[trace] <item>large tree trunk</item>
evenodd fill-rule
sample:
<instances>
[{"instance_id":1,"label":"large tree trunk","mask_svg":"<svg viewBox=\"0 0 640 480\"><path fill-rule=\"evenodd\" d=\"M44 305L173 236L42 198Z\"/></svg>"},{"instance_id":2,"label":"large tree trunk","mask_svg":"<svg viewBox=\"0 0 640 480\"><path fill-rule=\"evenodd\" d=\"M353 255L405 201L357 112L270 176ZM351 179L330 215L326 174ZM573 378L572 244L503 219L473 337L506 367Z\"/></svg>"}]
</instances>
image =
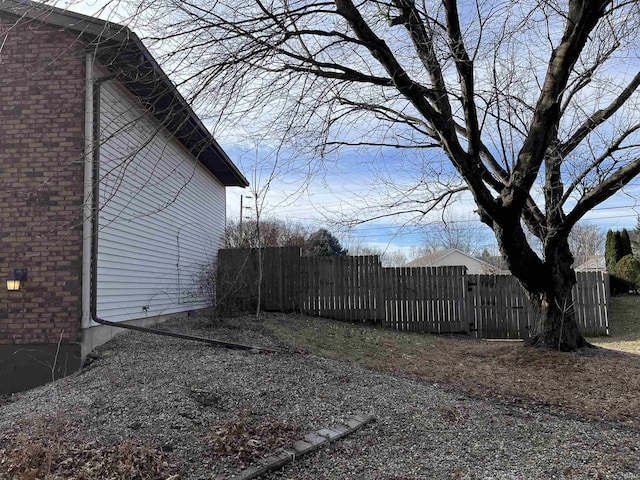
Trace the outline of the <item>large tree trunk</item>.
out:
<instances>
[{"instance_id":1,"label":"large tree trunk","mask_svg":"<svg viewBox=\"0 0 640 480\"><path fill-rule=\"evenodd\" d=\"M566 236L554 238L544 246L544 262L531 248L518 221L509 224L492 225L502 253L507 261L510 271L521 283L533 307L535 314L531 335L527 343L535 347L550 348L566 351L572 351L585 347L592 347L579 332L571 292L576 282L575 272L572 268L573 259Z\"/></svg>"},{"instance_id":2,"label":"large tree trunk","mask_svg":"<svg viewBox=\"0 0 640 480\"><path fill-rule=\"evenodd\" d=\"M585 347L592 347L581 334L577 325L575 313L571 304L571 297L558 298L557 292L544 293L546 294L532 296L528 294L536 315L532 336L526 341L529 345L537 347L557 349L563 351L572 351Z\"/></svg>"},{"instance_id":3,"label":"large tree trunk","mask_svg":"<svg viewBox=\"0 0 640 480\"><path fill-rule=\"evenodd\" d=\"M546 348L551 348L566 351L572 351L580 348L592 346L582 336L577 325L575 311L571 293L575 280L575 274L571 266L571 261L561 256L558 258L549 258L545 263L549 270L547 286L543 291L526 291L535 313L535 319L532 328L531 337L526 341L529 345Z\"/></svg>"},{"instance_id":4,"label":"large tree trunk","mask_svg":"<svg viewBox=\"0 0 640 480\"><path fill-rule=\"evenodd\" d=\"M558 235L547 240L544 247L545 265L548 272L547 288L540 292L527 292L538 317L528 343L534 346L553 348L564 351L572 351L580 348L593 346L585 340L578 328L572 294L572 289L576 282L576 276L572 266L574 258L570 250L567 233L563 235Z\"/></svg>"}]
</instances>

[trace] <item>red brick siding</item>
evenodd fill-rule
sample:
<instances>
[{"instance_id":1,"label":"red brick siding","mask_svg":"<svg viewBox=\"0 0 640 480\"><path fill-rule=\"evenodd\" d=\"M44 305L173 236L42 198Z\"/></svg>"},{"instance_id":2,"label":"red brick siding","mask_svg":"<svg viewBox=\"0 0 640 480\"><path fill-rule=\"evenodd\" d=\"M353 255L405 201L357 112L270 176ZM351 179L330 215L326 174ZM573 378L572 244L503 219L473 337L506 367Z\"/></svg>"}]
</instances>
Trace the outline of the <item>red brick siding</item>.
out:
<instances>
[{"instance_id":1,"label":"red brick siding","mask_svg":"<svg viewBox=\"0 0 640 480\"><path fill-rule=\"evenodd\" d=\"M82 156L84 137L84 61L80 45L72 34L34 23L14 26L9 18L0 18L0 172L0 301L0 344L55 343L62 337L63 341L75 341L78 337L81 320L81 278L83 178ZM19 292L7 292L4 281L11 268L28 268L28 281Z\"/></svg>"}]
</instances>

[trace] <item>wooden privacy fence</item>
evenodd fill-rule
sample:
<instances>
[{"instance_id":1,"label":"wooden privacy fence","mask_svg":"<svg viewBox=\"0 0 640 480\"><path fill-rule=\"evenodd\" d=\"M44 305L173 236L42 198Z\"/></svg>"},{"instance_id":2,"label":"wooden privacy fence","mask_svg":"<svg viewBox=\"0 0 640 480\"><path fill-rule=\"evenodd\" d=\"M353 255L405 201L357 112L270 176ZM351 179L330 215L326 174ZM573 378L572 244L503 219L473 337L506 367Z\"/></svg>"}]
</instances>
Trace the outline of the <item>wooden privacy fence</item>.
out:
<instances>
[{"instance_id":1,"label":"wooden privacy fence","mask_svg":"<svg viewBox=\"0 0 640 480\"><path fill-rule=\"evenodd\" d=\"M299 311L306 314L350 321L371 321L396 330L432 333L467 333L482 338L525 338L529 336L533 319L532 309L518 281L512 275L467 275L465 267L439 267L383 268L377 256L305 257L299 248L220 249L218 260L217 300L222 310L256 308L258 297L258 281L260 277L261 308L267 311ZM589 336L608 335L609 284L607 275L601 272L578 272L571 306L576 312L577 320L583 334Z\"/></svg>"}]
</instances>

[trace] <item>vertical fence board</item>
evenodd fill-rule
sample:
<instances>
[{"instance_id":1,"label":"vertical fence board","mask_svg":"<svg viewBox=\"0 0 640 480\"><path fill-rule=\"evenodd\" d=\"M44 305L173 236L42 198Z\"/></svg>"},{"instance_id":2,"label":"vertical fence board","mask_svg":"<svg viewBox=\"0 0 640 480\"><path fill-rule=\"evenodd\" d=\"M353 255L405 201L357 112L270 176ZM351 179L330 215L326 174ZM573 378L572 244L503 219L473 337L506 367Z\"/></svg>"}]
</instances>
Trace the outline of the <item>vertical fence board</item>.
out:
<instances>
[{"instance_id":1,"label":"vertical fence board","mask_svg":"<svg viewBox=\"0 0 640 480\"><path fill-rule=\"evenodd\" d=\"M415 307L417 299L416 283L415 282L416 280L413 274L415 269L407 267L406 270L407 292L407 304L406 331L414 331L416 318L415 317Z\"/></svg>"},{"instance_id":2,"label":"vertical fence board","mask_svg":"<svg viewBox=\"0 0 640 480\"><path fill-rule=\"evenodd\" d=\"M396 289L396 300L399 306L398 313L398 320L399 330L403 331L406 330L405 320L406 316L406 267L401 267L398 271L398 281Z\"/></svg>"},{"instance_id":3,"label":"vertical fence board","mask_svg":"<svg viewBox=\"0 0 640 480\"><path fill-rule=\"evenodd\" d=\"M359 292L358 277L358 271L355 267L355 261L356 257L351 256L349 257L345 257L349 283L349 288L348 292L349 312L348 320L352 322L355 320L358 308L357 303L357 297Z\"/></svg>"},{"instance_id":4,"label":"vertical fence board","mask_svg":"<svg viewBox=\"0 0 640 480\"><path fill-rule=\"evenodd\" d=\"M440 320L444 312L442 308L440 278L438 274L438 270L434 267L429 267L429 273L433 281L431 292L433 296L432 301L433 301L434 311L432 319L432 333L441 333L439 328L440 324Z\"/></svg>"},{"instance_id":5,"label":"vertical fence board","mask_svg":"<svg viewBox=\"0 0 640 480\"><path fill-rule=\"evenodd\" d=\"M427 333L429 330L429 325L430 317L428 309L429 305L428 298L429 287L428 286L428 280L425 268L423 267L417 267L416 270L419 279L418 283L419 305L418 304L419 312L419 319L420 323L419 330L422 333Z\"/></svg>"},{"instance_id":6,"label":"vertical fence board","mask_svg":"<svg viewBox=\"0 0 640 480\"><path fill-rule=\"evenodd\" d=\"M478 320L476 313L475 300L476 302L475 294L477 291L477 275L467 275L464 282L465 296L465 309L469 332L473 334L477 338L481 338L481 330L479 329Z\"/></svg>"},{"instance_id":7,"label":"vertical fence board","mask_svg":"<svg viewBox=\"0 0 640 480\"><path fill-rule=\"evenodd\" d=\"M428 304L428 312L429 316L428 321L427 332L437 333L437 322L438 314L437 291L436 284L437 278L435 277L433 269L430 267L425 267L424 272L428 281L428 287L426 291L426 301Z\"/></svg>"},{"instance_id":8,"label":"vertical fence board","mask_svg":"<svg viewBox=\"0 0 640 480\"><path fill-rule=\"evenodd\" d=\"M413 331L414 314L415 292L415 288L413 274L413 269L409 267L405 267L406 295L406 317L405 322L407 331Z\"/></svg>"},{"instance_id":9,"label":"vertical fence board","mask_svg":"<svg viewBox=\"0 0 640 480\"><path fill-rule=\"evenodd\" d=\"M390 302L389 301L389 287L390 281L388 277L389 273L388 269L382 268L380 272L381 284L381 293L379 297L381 303L379 308L380 312L381 320L381 324L383 328L391 328L389 321L391 317L389 309Z\"/></svg>"},{"instance_id":10,"label":"vertical fence board","mask_svg":"<svg viewBox=\"0 0 640 480\"><path fill-rule=\"evenodd\" d=\"M399 319L401 315L400 304L399 300L398 293L400 282L400 274L399 276L400 269L391 269L392 275L392 279L390 287L392 292L391 305L391 313L392 315L391 320L392 328L395 328L397 330L401 330L400 326Z\"/></svg>"}]
</instances>

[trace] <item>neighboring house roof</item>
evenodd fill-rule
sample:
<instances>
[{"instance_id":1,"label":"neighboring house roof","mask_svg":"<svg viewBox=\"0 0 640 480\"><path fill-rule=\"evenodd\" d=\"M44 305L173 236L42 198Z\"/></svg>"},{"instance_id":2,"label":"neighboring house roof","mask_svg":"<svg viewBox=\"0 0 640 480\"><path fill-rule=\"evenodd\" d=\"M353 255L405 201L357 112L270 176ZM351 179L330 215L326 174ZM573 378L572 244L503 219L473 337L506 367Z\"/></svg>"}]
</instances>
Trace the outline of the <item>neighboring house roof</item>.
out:
<instances>
[{"instance_id":1,"label":"neighboring house roof","mask_svg":"<svg viewBox=\"0 0 640 480\"><path fill-rule=\"evenodd\" d=\"M500 255L496 255L492 256L482 256L481 260L486 262L492 265L498 269L507 272L509 269L506 259Z\"/></svg>"},{"instance_id":2,"label":"neighboring house roof","mask_svg":"<svg viewBox=\"0 0 640 480\"><path fill-rule=\"evenodd\" d=\"M582 263L576 267L575 266L575 271L606 271L606 267L605 260L604 256L592 256L587 259Z\"/></svg>"},{"instance_id":3,"label":"neighboring house roof","mask_svg":"<svg viewBox=\"0 0 640 480\"><path fill-rule=\"evenodd\" d=\"M467 272L473 274L504 274L509 272L500 269L486 262L471 256L457 249L446 249L448 250L437 251L419 258L408 263L406 267L427 267L450 266L463 266L467 267Z\"/></svg>"},{"instance_id":4,"label":"neighboring house roof","mask_svg":"<svg viewBox=\"0 0 640 480\"><path fill-rule=\"evenodd\" d=\"M418 258L406 264L407 267L418 267L431 266L439 259L449 254L455 250L453 249L446 249L448 250L443 250L432 252L428 254Z\"/></svg>"},{"instance_id":5,"label":"neighboring house roof","mask_svg":"<svg viewBox=\"0 0 640 480\"><path fill-rule=\"evenodd\" d=\"M87 46L87 51L93 53L99 62L115 74L116 80L124 84L140 101L194 156L226 186L248 186L248 182L203 124L137 36L130 30L124 26L28 0L0 0L0 12L12 15L23 20L36 21L62 28L77 35L79 40Z\"/></svg>"}]
</instances>

